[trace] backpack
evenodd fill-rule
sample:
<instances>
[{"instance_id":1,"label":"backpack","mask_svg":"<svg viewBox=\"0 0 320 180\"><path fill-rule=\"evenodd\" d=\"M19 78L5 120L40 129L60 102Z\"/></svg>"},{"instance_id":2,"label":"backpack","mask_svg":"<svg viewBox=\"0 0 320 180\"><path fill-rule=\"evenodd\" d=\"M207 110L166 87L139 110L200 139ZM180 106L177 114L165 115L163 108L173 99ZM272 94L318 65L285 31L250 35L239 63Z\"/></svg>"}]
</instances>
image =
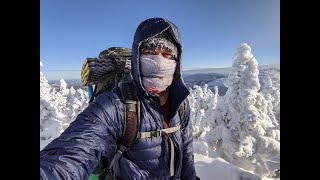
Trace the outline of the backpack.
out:
<instances>
[{"instance_id":1,"label":"backpack","mask_svg":"<svg viewBox=\"0 0 320 180\"><path fill-rule=\"evenodd\" d=\"M96 97L103 92L107 91L111 91L120 80L122 75L123 71L130 71L131 67L131 48L116 47L112 47L105 50L100 53L98 58L86 58L83 64L81 71L81 77L82 85L87 87L89 95L89 103Z\"/></svg>"},{"instance_id":2,"label":"backpack","mask_svg":"<svg viewBox=\"0 0 320 180\"><path fill-rule=\"evenodd\" d=\"M151 138L174 132L180 129L185 130L181 126L183 123L183 118L185 107L185 100L180 106L178 111L181 122L179 126L174 127L151 132L138 132L140 121L140 105L138 97L136 96L136 92L131 73L131 49L119 47L112 47L99 53L99 58L87 58L82 66L81 75L82 84L88 87L89 99L89 103L100 94L107 91L111 91L114 87L119 87L125 107L125 129L119 144L117 153L110 162L106 157L102 157L99 163L92 173L89 177L89 180L107 180L115 179L112 167L113 167L114 163L118 161L122 154L129 150L138 138ZM170 171L170 175L174 176L174 151L171 151ZM173 146L173 141L169 138L172 146Z\"/></svg>"}]
</instances>

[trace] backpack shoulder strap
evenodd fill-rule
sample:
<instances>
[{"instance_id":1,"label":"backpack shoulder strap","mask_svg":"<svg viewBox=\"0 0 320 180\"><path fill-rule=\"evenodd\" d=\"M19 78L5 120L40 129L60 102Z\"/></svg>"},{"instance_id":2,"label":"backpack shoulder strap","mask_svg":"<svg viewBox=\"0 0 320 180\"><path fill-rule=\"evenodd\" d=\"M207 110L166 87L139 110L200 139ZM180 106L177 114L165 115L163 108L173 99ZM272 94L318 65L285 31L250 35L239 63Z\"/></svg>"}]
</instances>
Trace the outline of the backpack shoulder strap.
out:
<instances>
[{"instance_id":1,"label":"backpack shoulder strap","mask_svg":"<svg viewBox=\"0 0 320 180\"><path fill-rule=\"evenodd\" d=\"M185 109L184 104L183 102L179 107L178 112L179 112L179 116L181 121L181 125L182 124L184 117L184 107Z\"/></svg>"},{"instance_id":2,"label":"backpack shoulder strap","mask_svg":"<svg viewBox=\"0 0 320 180\"><path fill-rule=\"evenodd\" d=\"M188 99L185 99L180 105L178 111L180 119L181 129L182 131L185 130L186 127L184 127L184 123L185 117L184 119L186 109L188 105Z\"/></svg>"},{"instance_id":3,"label":"backpack shoulder strap","mask_svg":"<svg viewBox=\"0 0 320 180\"><path fill-rule=\"evenodd\" d=\"M120 89L124 103L125 117L125 127L123 135L120 144L121 144L125 146L129 149L134 142L136 141L137 137L138 130L140 125L140 105L131 75L131 74L127 73L123 73L123 77L120 85Z\"/></svg>"},{"instance_id":4,"label":"backpack shoulder strap","mask_svg":"<svg viewBox=\"0 0 320 180\"><path fill-rule=\"evenodd\" d=\"M122 82L121 80L120 86L120 90L122 97L123 102L124 100L125 122L125 127L124 132L121 138L119 146L116 154L110 163L107 169L106 173L109 173L115 162L117 162L124 152L125 152L130 149L131 145L133 145L137 139L138 131L140 124L140 105L132 79L130 74L128 73L123 73Z\"/></svg>"}]
</instances>

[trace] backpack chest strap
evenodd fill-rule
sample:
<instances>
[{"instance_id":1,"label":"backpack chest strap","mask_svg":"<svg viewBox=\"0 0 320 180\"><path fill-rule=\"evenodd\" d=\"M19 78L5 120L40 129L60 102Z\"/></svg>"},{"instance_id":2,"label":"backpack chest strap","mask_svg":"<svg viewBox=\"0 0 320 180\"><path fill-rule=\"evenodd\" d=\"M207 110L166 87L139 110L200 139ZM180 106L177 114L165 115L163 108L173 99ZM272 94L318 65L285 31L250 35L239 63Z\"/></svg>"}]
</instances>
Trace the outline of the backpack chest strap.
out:
<instances>
[{"instance_id":1,"label":"backpack chest strap","mask_svg":"<svg viewBox=\"0 0 320 180\"><path fill-rule=\"evenodd\" d=\"M158 131L142 132L138 132L138 136L136 136L140 139L146 138L157 137L167 134L169 134L179 130L181 127L181 125L179 125L174 127L158 130Z\"/></svg>"},{"instance_id":2,"label":"backpack chest strap","mask_svg":"<svg viewBox=\"0 0 320 180\"><path fill-rule=\"evenodd\" d=\"M158 130L159 131L143 132L138 132L138 136L136 136L140 139L147 138L158 137L163 135L172 133L178 131L180 128L181 130L181 125L179 125L174 127ZM174 145L172 140L170 136L169 137L171 149L170 160L170 177L174 176L174 169L175 171L174 162L175 155L174 152Z\"/></svg>"}]
</instances>

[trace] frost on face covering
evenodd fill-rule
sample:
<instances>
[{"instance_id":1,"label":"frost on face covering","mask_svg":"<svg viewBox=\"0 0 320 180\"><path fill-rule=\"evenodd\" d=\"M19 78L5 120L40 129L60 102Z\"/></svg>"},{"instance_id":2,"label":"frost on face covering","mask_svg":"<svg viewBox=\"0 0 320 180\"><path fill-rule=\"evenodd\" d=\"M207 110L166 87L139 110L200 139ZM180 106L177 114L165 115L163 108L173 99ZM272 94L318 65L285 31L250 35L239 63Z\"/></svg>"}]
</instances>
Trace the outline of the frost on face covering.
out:
<instances>
[{"instance_id":1,"label":"frost on face covering","mask_svg":"<svg viewBox=\"0 0 320 180\"><path fill-rule=\"evenodd\" d=\"M173 76L175 71L176 65L176 61L174 60L169 59L156 55L141 55L140 60L140 61L142 80L143 85L146 90L151 93L159 93L167 89L167 87L171 85L173 80Z\"/></svg>"}]
</instances>

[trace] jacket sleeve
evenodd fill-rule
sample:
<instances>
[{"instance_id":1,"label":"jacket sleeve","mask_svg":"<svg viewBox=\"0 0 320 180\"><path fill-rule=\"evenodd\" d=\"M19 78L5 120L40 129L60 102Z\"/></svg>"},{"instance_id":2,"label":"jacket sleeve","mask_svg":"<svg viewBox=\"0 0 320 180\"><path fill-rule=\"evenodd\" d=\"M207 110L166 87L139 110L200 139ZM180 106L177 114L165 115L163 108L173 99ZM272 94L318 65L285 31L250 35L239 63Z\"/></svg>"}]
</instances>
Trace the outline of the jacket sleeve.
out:
<instances>
[{"instance_id":1,"label":"jacket sleeve","mask_svg":"<svg viewBox=\"0 0 320 180\"><path fill-rule=\"evenodd\" d=\"M192 127L192 123L190 119L190 109L188 100L186 98L185 103L185 110L184 114L183 127L185 128L182 133L183 143L183 157L182 162L181 179L184 180L194 180L197 178L196 175L194 162L193 147L193 137L192 133L193 129Z\"/></svg>"},{"instance_id":2,"label":"jacket sleeve","mask_svg":"<svg viewBox=\"0 0 320 180\"><path fill-rule=\"evenodd\" d=\"M112 94L106 93L101 95L95 100L81 113L78 116L63 133L44 148L40 153L40 180L78 180L87 179L97 165L102 155L105 156L109 159L112 159L116 152L117 148L117 142L122 133L122 121L118 118L122 118L121 109L117 108L120 101L114 98Z\"/></svg>"}]
</instances>

